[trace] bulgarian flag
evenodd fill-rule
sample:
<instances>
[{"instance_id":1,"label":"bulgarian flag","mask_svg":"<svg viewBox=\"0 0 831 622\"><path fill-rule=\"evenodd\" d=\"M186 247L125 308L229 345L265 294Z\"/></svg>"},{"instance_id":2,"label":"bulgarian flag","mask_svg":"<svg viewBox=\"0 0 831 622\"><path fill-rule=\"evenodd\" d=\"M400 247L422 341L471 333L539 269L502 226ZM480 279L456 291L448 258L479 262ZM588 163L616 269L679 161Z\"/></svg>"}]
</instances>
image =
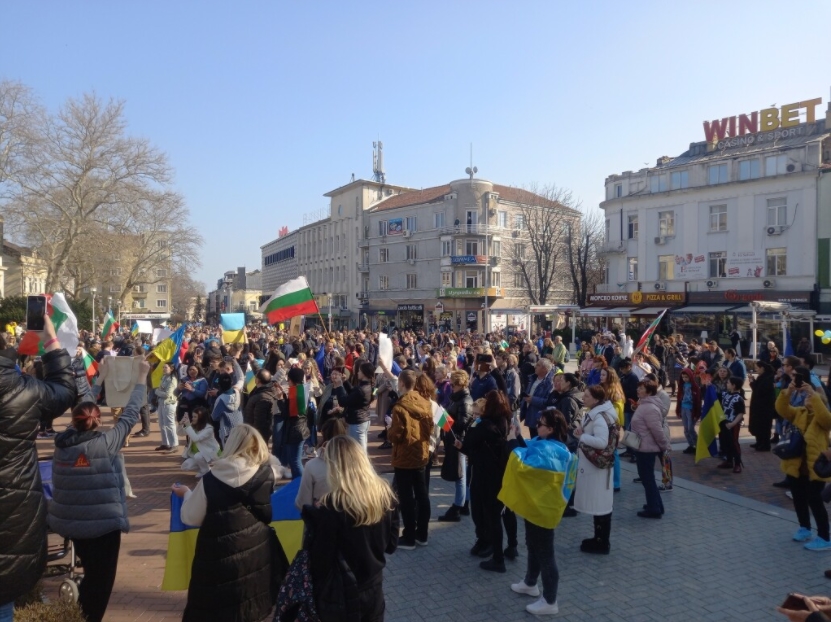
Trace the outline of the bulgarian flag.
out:
<instances>
[{"instance_id":1,"label":"bulgarian flag","mask_svg":"<svg viewBox=\"0 0 831 622\"><path fill-rule=\"evenodd\" d=\"M51 295L46 294L47 304L47 312L55 328L56 335L62 347L66 350L73 355L78 345L78 326L76 317L72 311L62 293L56 293ZM32 331L27 331L23 336L18 347L18 353L31 356L43 355L44 352L39 333Z\"/></svg>"},{"instance_id":2,"label":"bulgarian flag","mask_svg":"<svg viewBox=\"0 0 831 622\"><path fill-rule=\"evenodd\" d=\"M433 401L433 420L435 425L439 427L445 432L449 432L454 424L454 421L446 411L446 410Z\"/></svg>"},{"instance_id":3,"label":"bulgarian flag","mask_svg":"<svg viewBox=\"0 0 831 622\"><path fill-rule=\"evenodd\" d=\"M272 325L297 316L318 313L319 309L315 301L305 276L300 276L281 285L267 302L262 305L261 310L266 316L268 323Z\"/></svg>"},{"instance_id":4,"label":"bulgarian flag","mask_svg":"<svg viewBox=\"0 0 831 622\"><path fill-rule=\"evenodd\" d=\"M309 390L307 385L302 384L300 385L290 385L288 392L289 412L289 417L305 416L308 403Z\"/></svg>"},{"instance_id":5,"label":"bulgarian flag","mask_svg":"<svg viewBox=\"0 0 831 622\"><path fill-rule=\"evenodd\" d=\"M115 320L112 314L111 310L108 310L106 316L104 317L103 324L101 332L101 339L104 340L108 339L119 327L119 325Z\"/></svg>"},{"instance_id":6,"label":"bulgarian flag","mask_svg":"<svg viewBox=\"0 0 831 622\"><path fill-rule=\"evenodd\" d=\"M639 352L645 347L656 330L667 310L668 309L664 309L645 331L635 347L633 354Z\"/></svg>"},{"instance_id":7,"label":"bulgarian flag","mask_svg":"<svg viewBox=\"0 0 831 622\"><path fill-rule=\"evenodd\" d=\"M98 364L90 354L86 350L82 348L82 353L84 366L88 382L92 386L94 378L98 372Z\"/></svg>"}]
</instances>

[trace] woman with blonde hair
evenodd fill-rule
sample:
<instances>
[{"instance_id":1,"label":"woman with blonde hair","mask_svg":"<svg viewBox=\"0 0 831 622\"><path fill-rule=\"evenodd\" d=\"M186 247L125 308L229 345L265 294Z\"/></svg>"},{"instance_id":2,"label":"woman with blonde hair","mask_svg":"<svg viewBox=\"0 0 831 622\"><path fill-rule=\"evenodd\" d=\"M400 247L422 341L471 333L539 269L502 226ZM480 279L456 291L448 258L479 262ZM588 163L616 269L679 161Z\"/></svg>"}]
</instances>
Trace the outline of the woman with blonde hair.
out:
<instances>
[{"instance_id":1,"label":"woman with blonde hair","mask_svg":"<svg viewBox=\"0 0 831 622\"><path fill-rule=\"evenodd\" d=\"M172 491L184 500L181 510L181 520L186 524L199 527L186 606L183 615L183 621L260 621L271 613L287 564L284 552L270 524L272 519L271 496L277 480L279 463L269 453L268 446L258 431L250 425L240 424L231 429L220 459L215 461L211 469L199 482L193 492L183 485L173 484ZM273 567L272 559L280 559L284 565L281 569Z\"/></svg>"},{"instance_id":2,"label":"woman with blonde hair","mask_svg":"<svg viewBox=\"0 0 831 622\"><path fill-rule=\"evenodd\" d=\"M312 581L318 613L323 619L358 620L362 622L381 622L384 618L385 603L382 584L385 555L393 553L397 548L399 526L396 512L397 500L389 484L377 474L362 446L349 436L336 436L327 443L324 454L330 491L321 498L318 506L304 506L302 514L306 527ZM336 567L341 557L354 574L358 594L346 599L348 610L336 612L322 611L317 590L323 585L331 568Z\"/></svg>"}]
</instances>

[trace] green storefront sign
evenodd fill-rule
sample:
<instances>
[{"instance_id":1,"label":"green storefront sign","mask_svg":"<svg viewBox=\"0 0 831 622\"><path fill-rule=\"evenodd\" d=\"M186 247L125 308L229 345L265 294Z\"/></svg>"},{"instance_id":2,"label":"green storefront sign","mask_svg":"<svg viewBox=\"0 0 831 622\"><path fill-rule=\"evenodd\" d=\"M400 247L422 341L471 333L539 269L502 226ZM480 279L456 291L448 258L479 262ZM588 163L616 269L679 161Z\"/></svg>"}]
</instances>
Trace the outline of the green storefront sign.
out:
<instances>
[{"instance_id":1,"label":"green storefront sign","mask_svg":"<svg viewBox=\"0 0 831 622\"><path fill-rule=\"evenodd\" d=\"M483 297L487 294L485 288L440 288L437 293L437 297L442 298L464 298ZM501 296L501 288L496 287L488 288L487 295L493 297Z\"/></svg>"}]
</instances>

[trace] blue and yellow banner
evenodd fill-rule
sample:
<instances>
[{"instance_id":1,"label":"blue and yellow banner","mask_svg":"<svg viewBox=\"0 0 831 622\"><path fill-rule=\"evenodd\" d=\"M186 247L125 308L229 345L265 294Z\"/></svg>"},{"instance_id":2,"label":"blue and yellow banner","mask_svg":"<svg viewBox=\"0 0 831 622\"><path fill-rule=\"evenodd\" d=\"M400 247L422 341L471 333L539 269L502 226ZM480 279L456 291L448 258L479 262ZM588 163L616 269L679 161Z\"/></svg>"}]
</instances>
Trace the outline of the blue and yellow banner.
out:
<instances>
[{"instance_id":1,"label":"blue and yellow banner","mask_svg":"<svg viewBox=\"0 0 831 622\"><path fill-rule=\"evenodd\" d=\"M554 441L539 439L532 439L526 442L526 447L518 447L511 452L503 479L502 488L498 497L508 508L535 525L552 530L559 524L575 485L577 468L577 458L564 444Z\"/></svg>"},{"instance_id":2,"label":"blue and yellow banner","mask_svg":"<svg viewBox=\"0 0 831 622\"><path fill-rule=\"evenodd\" d=\"M706 388L703 405L696 448L695 460L696 464L703 459L718 455L716 440L719 434L721 421L725 419L725 415L717 394L717 389L710 383Z\"/></svg>"},{"instance_id":3,"label":"blue and yellow banner","mask_svg":"<svg viewBox=\"0 0 831 622\"><path fill-rule=\"evenodd\" d=\"M198 528L184 524L181 520L181 508L184 501L171 492L171 506L170 529L164 575L162 586L162 591L174 591L187 590L189 585L198 532ZM290 563L302 546L303 524L300 513L294 505L300 485L300 479L296 478L273 493L271 498L272 514L271 525L275 531Z\"/></svg>"},{"instance_id":4,"label":"blue and yellow banner","mask_svg":"<svg viewBox=\"0 0 831 622\"><path fill-rule=\"evenodd\" d=\"M225 313L220 315L220 324L223 330L221 337L223 344L240 343L247 343L247 338L245 332L245 313Z\"/></svg>"}]
</instances>

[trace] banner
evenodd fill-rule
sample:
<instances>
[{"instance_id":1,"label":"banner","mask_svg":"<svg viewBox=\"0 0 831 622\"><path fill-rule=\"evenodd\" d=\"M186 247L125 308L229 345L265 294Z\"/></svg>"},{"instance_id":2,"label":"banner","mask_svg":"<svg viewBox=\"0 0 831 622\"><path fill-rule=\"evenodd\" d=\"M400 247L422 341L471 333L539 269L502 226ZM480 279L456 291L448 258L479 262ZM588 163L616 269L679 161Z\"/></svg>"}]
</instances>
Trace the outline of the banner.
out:
<instances>
[{"instance_id":1,"label":"banner","mask_svg":"<svg viewBox=\"0 0 831 622\"><path fill-rule=\"evenodd\" d=\"M764 276L765 272L765 251L731 251L727 253L726 266L726 270L727 278L758 278Z\"/></svg>"},{"instance_id":2,"label":"banner","mask_svg":"<svg viewBox=\"0 0 831 622\"><path fill-rule=\"evenodd\" d=\"M675 258L676 269L673 275L675 279L687 280L704 279L708 277L708 267L705 254L702 254L694 256L691 252L684 255L676 255Z\"/></svg>"}]
</instances>

